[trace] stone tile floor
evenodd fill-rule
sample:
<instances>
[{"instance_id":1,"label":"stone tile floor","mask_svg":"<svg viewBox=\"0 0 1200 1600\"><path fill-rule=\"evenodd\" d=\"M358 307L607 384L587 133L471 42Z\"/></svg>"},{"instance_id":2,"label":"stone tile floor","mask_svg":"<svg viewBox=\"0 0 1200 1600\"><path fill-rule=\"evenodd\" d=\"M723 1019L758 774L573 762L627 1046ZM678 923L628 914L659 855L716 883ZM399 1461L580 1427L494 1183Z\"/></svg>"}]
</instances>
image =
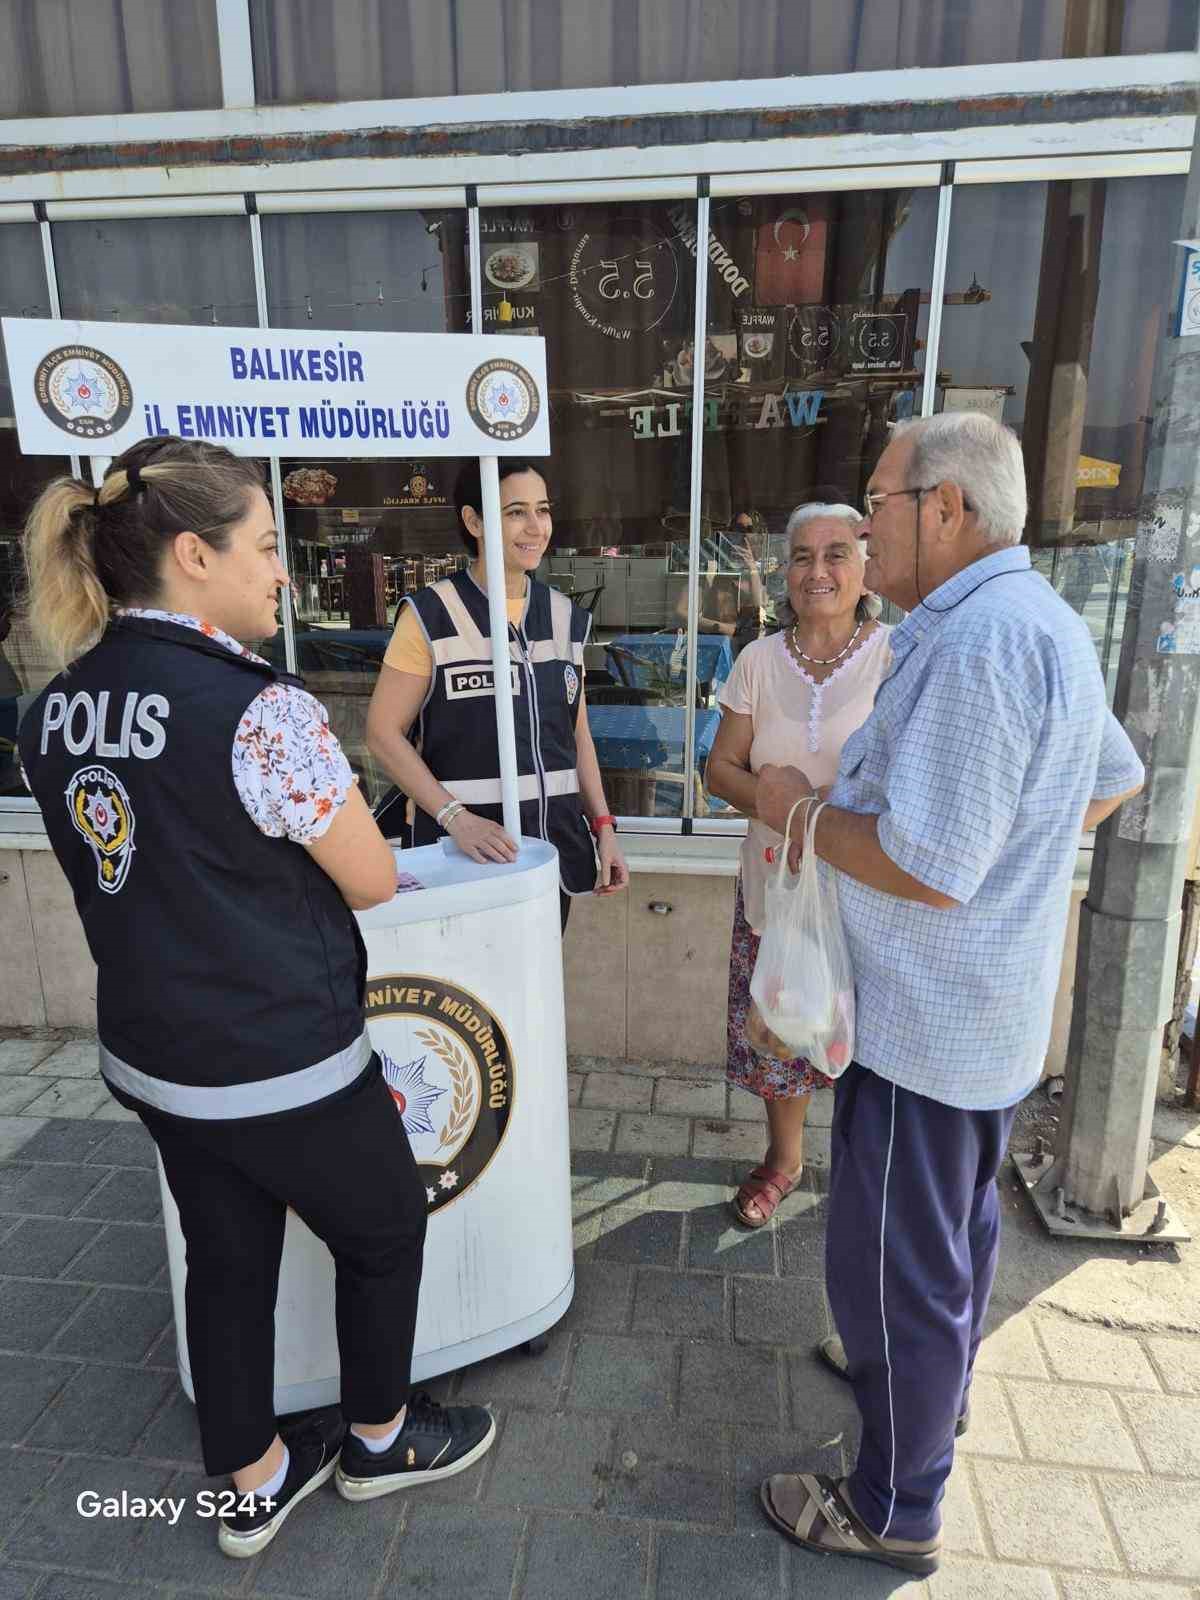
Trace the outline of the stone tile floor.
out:
<instances>
[{"instance_id":1,"label":"stone tile floor","mask_svg":"<svg viewBox=\"0 0 1200 1600\"><path fill-rule=\"evenodd\" d=\"M733 1227L725 1205L737 1171L762 1154L758 1106L707 1069L575 1060L572 1082L577 1278L575 1299L540 1359L511 1353L439 1381L439 1394L490 1402L500 1423L499 1441L480 1468L437 1488L351 1508L322 1490L260 1558L237 1564L218 1555L211 1524L188 1512L176 1527L82 1518L78 1493L192 1496L205 1485L192 1413L177 1384L165 1253L150 1142L97 1082L94 1040L0 1039L0 1600L77 1600L237 1594L248 1597L472 1596L472 1600L711 1600L895 1596L913 1600L1200 1600L1200 1315L1185 1252L1114 1252L1093 1283L1097 1254L1048 1242L1008 1192L1006 1242L967 1434L946 1497L944 1567L925 1584L865 1564L828 1561L790 1548L763 1524L755 1494L764 1473L801 1463L838 1472L853 1458L858 1421L847 1389L813 1362L810 1347L830 1326L822 1285L824 1163L828 1153L829 1097L814 1104L807 1179L761 1234ZM1168 1147L1171 1158L1200 1162L1195 1118ZM1127 1279L1138 1278L1142 1323L1115 1310Z\"/></svg>"}]
</instances>

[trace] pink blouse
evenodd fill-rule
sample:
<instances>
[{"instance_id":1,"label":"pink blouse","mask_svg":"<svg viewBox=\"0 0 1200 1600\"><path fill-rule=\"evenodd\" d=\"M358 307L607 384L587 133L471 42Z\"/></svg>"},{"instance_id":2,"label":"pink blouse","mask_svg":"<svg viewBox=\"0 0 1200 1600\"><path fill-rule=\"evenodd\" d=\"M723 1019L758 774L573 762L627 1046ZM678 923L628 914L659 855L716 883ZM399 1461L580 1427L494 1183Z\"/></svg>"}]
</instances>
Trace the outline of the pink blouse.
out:
<instances>
[{"instance_id":1,"label":"pink blouse","mask_svg":"<svg viewBox=\"0 0 1200 1600\"><path fill-rule=\"evenodd\" d=\"M879 685L891 667L890 628L878 624L869 637L821 682L814 681L794 657L782 632L751 643L742 652L720 694L720 703L732 712L749 716L754 724L749 767L755 774L766 764L797 766L816 789L832 784L846 739L869 717ZM763 852L782 843L781 836L756 820L750 822L741 850L743 901L747 923L757 934L762 932L765 912L764 890L769 868Z\"/></svg>"}]
</instances>

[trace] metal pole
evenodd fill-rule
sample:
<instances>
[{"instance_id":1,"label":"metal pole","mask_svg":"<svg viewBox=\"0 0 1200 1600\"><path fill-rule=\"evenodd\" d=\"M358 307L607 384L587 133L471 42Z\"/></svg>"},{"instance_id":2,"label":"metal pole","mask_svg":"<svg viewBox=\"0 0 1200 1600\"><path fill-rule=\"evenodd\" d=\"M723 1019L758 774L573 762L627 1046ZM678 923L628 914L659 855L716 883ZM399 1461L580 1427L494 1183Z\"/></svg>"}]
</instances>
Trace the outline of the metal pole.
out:
<instances>
[{"instance_id":1,"label":"metal pole","mask_svg":"<svg viewBox=\"0 0 1200 1600\"><path fill-rule=\"evenodd\" d=\"M273 511L278 537L279 559L289 579L289 586L280 602L283 632L286 670L293 675L298 673L298 654L295 633L295 593L291 578L289 552L286 531L286 514L283 496L279 455L273 453L269 458ZM270 327L265 278L265 261L262 243L261 219L251 200L247 196L254 277L258 323L261 328Z\"/></svg>"},{"instance_id":2,"label":"metal pole","mask_svg":"<svg viewBox=\"0 0 1200 1600\"><path fill-rule=\"evenodd\" d=\"M703 507L702 492L705 395L704 355L706 344L708 246L710 221L708 178L698 180L696 227L696 259L690 483L689 540L683 767L684 783L682 802L682 817L691 818L694 811L695 725L698 641L700 544Z\"/></svg>"},{"instance_id":3,"label":"metal pole","mask_svg":"<svg viewBox=\"0 0 1200 1600\"><path fill-rule=\"evenodd\" d=\"M1017 1169L1050 1231L1075 1237L1165 1241L1188 1237L1147 1174L1152 1121L1163 1050L1163 1028L1171 1017L1195 786L1200 779L1200 600L1188 597L1193 569L1200 565L1200 461L1195 438L1200 409L1200 335L1180 336L1181 284L1190 256L1175 241L1197 238L1200 227L1200 127L1199 121L1180 229L1159 241L1169 278L1166 321L1157 357L1149 449L1114 705L1146 767L1146 789L1100 828L1088 894L1082 909L1064 1109L1054 1158L1016 1158Z\"/></svg>"},{"instance_id":4,"label":"metal pole","mask_svg":"<svg viewBox=\"0 0 1200 1600\"><path fill-rule=\"evenodd\" d=\"M512 698L512 666L509 645L502 535L498 459L494 456L482 456L480 462L483 507L485 567L495 694L495 703L504 829L514 840L519 841L521 834L514 718Z\"/></svg>"},{"instance_id":5,"label":"metal pole","mask_svg":"<svg viewBox=\"0 0 1200 1600\"><path fill-rule=\"evenodd\" d=\"M943 163L941 183L939 187L930 301L920 415L924 418L934 415L937 384L937 370L944 305L953 191L954 163Z\"/></svg>"},{"instance_id":6,"label":"metal pole","mask_svg":"<svg viewBox=\"0 0 1200 1600\"><path fill-rule=\"evenodd\" d=\"M512 689L512 673L508 634L507 603L502 537L498 459L494 456L480 457L484 531L484 557L493 668L494 692L504 829L516 842L521 840L521 830ZM474 188L468 192L468 242L472 330L475 335L482 335L482 286L479 211Z\"/></svg>"},{"instance_id":7,"label":"metal pole","mask_svg":"<svg viewBox=\"0 0 1200 1600\"><path fill-rule=\"evenodd\" d=\"M51 317L61 321L62 314L51 226L45 214L44 203L38 202L35 208L42 248L48 298ZM72 475L78 479L81 475L81 457L77 452L69 456Z\"/></svg>"}]
</instances>

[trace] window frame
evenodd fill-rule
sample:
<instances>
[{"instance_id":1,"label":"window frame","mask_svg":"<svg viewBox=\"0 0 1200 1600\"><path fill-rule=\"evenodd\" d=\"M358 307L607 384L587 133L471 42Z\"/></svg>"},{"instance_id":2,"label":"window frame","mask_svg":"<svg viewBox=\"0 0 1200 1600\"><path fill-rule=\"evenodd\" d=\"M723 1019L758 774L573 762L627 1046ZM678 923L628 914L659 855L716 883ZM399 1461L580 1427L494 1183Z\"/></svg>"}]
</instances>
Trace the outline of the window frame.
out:
<instances>
[{"instance_id":1,"label":"window frame","mask_svg":"<svg viewBox=\"0 0 1200 1600\"><path fill-rule=\"evenodd\" d=\"M259 215L322 210L465 209L477 253L479 209L500 205L687 197L695 203L697 228L707 228L708 196L936 186L939 192L921 416L933 412L953 191L958 184L1062 181L1074 178L1127 177L1187 173L1191 134L1172 125L1190 119L1142 118L1150 138L1164 141L1159 147L1130 151L1128 122L1122 148L1105 152L1095 124L1067 124L1074 147L1054 156L992 153L985 148L963 157L963 134L954 136L957 158L931 162L925 135L896 135L888 141L893 158L909 152L910 161L863 162L858 137L843 139L847 163L835 167L824 160L830 140L780 140L776 158L791 158L798 142L819 147L819 164L800 166L795 163L743 171L732 164L730 149L745 163L748 147L702 147L710 164L680 173L638 173L628 151L593 152L583 161L591 177L565 181L456 182L402 186L393 181L411 162L388 162L393 183L379 184L379 164L369 159L307 164L302 170L311 185L315 167L336 169L337 181L329 188L286 187L295 172L275 168L284 186L238 193L229 190L229 169L173 168L167 175L175 192L137 195L119 192L133 175L108 173L88 177L89 183L108 187L93 197L45 200L36 193L46 179L0 180L0 222L39 221L50 305L60 315L51 221L244 214L253 261L259 326L267 326L267 291ZM742 836L745 821L694 815L694 729L703 449L693 436L689 520L688 622L684 815L678 818L621 817L622 832L658 837L664 853L678 847L681 861L696 847L672 842L699 836ZM33 798L0 797L0 848L45 848L44 822ZM697 337L704 336L708 258L700 252L695 260ZM1120 62L1128 83L1130 61L1195 62L1194 55L1107 58L1084 65ZM284 608L285 659L292 672L297 663L290 609ZM278 457L270 458L276 518L283 514ZM162 123L208 114L180 113L153 118L162 138ZM703 428L703 404L693 404L693 432ZM105 457L90 458L92 473L103 469ZM904 75L906 96L913 95L912 73ZM735 86L699 85L684 89L728 89ZM804 84L807 97L815 80L785 80ZM855 74L856 79L896 76L887 74ZM48 130L42 119L38 134L44 144ZM462 162L456 158L455 176L466 174ZM563 91L575 97L602 91ZM1006 83L1011 87L1013 69L1004 68ZM695 375L702 401L703 372ZM331 108L348 115L356 108L343 106ZM247 169L261 183L262 168ZM479 293L478 269L471 278ZM935 74L959 69L927 69ZM72 456L73 471L83 464Z\"/></svg>"}]
</instances>

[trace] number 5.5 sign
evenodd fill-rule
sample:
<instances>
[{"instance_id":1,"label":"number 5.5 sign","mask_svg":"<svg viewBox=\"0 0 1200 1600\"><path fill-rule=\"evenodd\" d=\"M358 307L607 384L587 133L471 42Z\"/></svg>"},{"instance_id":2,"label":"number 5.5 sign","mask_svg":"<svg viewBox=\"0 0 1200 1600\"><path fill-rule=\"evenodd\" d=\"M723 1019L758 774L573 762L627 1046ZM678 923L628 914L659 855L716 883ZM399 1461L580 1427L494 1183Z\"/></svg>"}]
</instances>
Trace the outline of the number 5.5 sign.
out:
<instances>
[{"instance_id":1,"label":"number 5.5 sign","mask_svg":"<svg viewBox=\"0 0 1200 1600\"><path fill-rule=\"evenodd\" d=\"M1200 244L1193 241L1178 241L1186 247L1186 259L1175 330L1177 337L1200 336Z\"/></svg>"},{"instance_id":2,"label":"number 5.5 sign","mask_svg":"<svg viewBox=\"0 0 1200 1600\"><path fill-rule=\"evenodd\" d=\"M597 291L604 300L630 299L630 293L639 300L648 300L654 297L654 275L652 262L645 260L634 260L632 264L633 269L632 290L623 288L621 272L622 262L618 260L602 260L599 264L601 270L597 285Z\"/></svg>"}]
</instances>

